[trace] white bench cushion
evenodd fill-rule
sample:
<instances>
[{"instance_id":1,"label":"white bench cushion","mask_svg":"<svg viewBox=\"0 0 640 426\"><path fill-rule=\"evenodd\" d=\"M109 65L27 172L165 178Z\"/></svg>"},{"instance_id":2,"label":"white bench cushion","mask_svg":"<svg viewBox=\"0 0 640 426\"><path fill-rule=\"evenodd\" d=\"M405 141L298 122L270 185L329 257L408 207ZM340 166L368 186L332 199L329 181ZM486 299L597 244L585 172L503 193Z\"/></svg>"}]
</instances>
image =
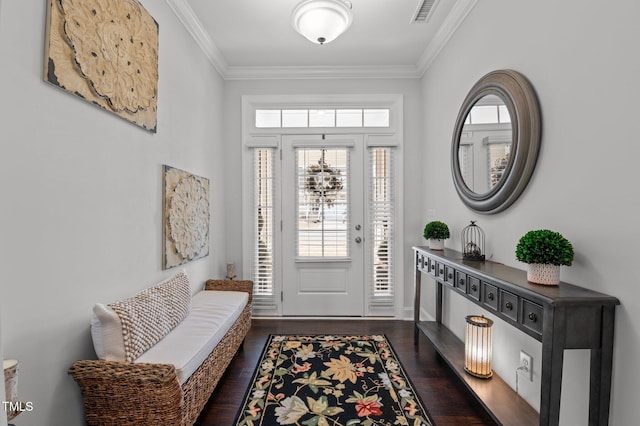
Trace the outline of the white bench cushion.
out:
<instances>
[{"instance_id":1,"label":"white bench cushion","mask_svg":"<svg viewBox=\"0 0 640 426\"><path fill-rule=\"evenodd\" d=\"M247 292L225 291L213 291L208 290L199 292L192 296L190 312L183 321L161 340L135 360L136 363L156 363L171 364L175 365L178 381L183 385L187 380L210 354L242 312L248 301L248 296Z\"/></svg>"}]
</instances>

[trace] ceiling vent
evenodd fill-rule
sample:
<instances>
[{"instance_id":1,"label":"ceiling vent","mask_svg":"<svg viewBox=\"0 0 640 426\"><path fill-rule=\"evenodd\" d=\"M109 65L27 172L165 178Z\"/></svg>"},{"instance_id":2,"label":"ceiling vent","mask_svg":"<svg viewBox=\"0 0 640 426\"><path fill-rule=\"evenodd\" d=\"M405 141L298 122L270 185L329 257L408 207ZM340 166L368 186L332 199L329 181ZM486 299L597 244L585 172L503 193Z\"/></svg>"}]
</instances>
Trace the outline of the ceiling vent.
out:
<instances>
[{"instance_id":1,"label":"ceiling vent","mask_svg":"<svg viewBox=\"0 0 640 426\"><path fill-rule=\"evenodd\" d=\"M427 23L435 10L439 0L420 0L411 22L416 23Z\"/></svg>"}]
</instances>

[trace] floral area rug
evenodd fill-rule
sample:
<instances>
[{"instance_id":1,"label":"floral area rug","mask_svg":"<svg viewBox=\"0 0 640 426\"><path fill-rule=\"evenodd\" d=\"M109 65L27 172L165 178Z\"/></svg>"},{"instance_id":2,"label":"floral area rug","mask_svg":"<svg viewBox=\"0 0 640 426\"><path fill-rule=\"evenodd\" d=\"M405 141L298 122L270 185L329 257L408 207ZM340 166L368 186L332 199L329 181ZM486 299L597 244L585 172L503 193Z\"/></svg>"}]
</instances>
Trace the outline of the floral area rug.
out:
<instances>
[{"instance_id":1,"label":"floral area rug","mask_svg":"<svg viewBox=\"0 0 640 426\"><path fill-rule=\"evenodd\" d=\"M309 426L390 426L402 425L419 426L432 426L432 421L411 384L385 335L270 335L234 424L238 426L269 426L286 425Z\"/></svg>"}]
</instances>

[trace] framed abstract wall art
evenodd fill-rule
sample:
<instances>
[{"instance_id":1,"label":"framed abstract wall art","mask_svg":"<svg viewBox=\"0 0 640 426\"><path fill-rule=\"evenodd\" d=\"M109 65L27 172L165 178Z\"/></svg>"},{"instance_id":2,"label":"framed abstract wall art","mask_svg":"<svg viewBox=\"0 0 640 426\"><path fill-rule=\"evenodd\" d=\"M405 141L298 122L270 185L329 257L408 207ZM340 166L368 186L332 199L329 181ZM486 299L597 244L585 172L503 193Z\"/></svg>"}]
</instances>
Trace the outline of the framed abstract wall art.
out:
<instances>
[{"instance_id":1,"label":"framed abstract wall art","mask_svg":"<svg viewBox=\"0 0 640 426\"><path fill-rule=\"evenodd\" d=\"M210 215L209 192L209 180L179 169L163 165L163 269L168 269L208 255L209 251L209 233Z\"/></svg>"},{"instance_id":2,"label":"framed abstract wall art","mask_svg":"<svg viewBox=\"0 0 640 426\"><path fill-rule=\"evenodd\" d=\"M137 0L48 0L48 9L45 48L44 80L72 94L80 97L141 127L155 133L157 126L158 59L158 24Z\"/></svg>"}]
</instances>

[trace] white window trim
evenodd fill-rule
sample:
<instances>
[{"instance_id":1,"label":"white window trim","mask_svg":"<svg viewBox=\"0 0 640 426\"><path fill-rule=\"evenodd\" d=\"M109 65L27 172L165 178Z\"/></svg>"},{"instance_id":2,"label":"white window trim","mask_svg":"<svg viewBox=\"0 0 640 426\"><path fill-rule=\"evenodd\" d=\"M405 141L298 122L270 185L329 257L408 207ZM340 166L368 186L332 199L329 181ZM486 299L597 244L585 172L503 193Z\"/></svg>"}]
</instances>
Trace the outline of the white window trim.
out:
<instances>
[{"instance_id":1,"label":"white window trim","mask_svg":"<svg viewBox=\"0 0 640 426\"><path fill-rule=\"evenodd\" d=\"M253 249L253 216L249 207L252 203L252 175L253 147L281 147L282 135L293 134L363 134L366 146L388 146L394 148L394 161L398 172L394 179L396 218L396 242L393 254L397 266L394 270L395 296L395 319L404 319L405 272L404 267L404 174L403 133L403 94L369 94L365 95L242 95L242 197L243 207L242 212L243 276L251 276L252 268L251 262ZM388 108L390 112L390 127L326 128L255 128L255 109L295 109L297 108L321 109L326 108ZM281 265L281 232L276 232L274 261ZM282 280L280 268L275 268L274 289L276 296L282 291ZM280 301L272 312L254 312L258 315L282 315L282 305ZM274 201L279 203L281 199L280 188L275 188ZM281 161L276 161L275 172L279 177L281 173ZM278 210L276 218L280 218L281 214ZM370 302L365 300L365 307ZM280 226L276 223L276 231Z\"/></svg>"}]
</instances>

